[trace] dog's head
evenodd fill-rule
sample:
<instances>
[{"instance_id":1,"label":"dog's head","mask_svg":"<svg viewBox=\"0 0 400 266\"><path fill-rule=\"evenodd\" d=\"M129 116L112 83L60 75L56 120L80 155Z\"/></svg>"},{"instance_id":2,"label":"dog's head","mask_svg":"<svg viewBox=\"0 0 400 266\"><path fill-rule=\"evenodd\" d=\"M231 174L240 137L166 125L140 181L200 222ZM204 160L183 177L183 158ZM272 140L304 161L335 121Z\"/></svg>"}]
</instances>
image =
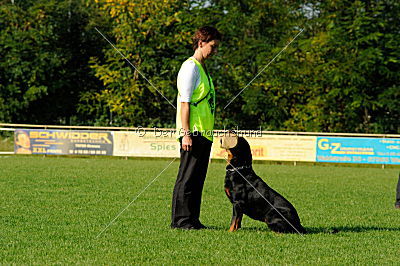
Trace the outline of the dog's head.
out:
<instances>
[{"instance_id":1,"label":"dog's head","mask_svg":"<svg viewBox=\"0 0 400 266\"><path fill-rule=\"evenodd\" d=\"M230 132L220 139L221 148L227 150L228 154L228 162L236 167L247 165L252 165L252 156L250 146L248 142L242 137L238 137L235 133Z\"/></svg>"}]
</instances>

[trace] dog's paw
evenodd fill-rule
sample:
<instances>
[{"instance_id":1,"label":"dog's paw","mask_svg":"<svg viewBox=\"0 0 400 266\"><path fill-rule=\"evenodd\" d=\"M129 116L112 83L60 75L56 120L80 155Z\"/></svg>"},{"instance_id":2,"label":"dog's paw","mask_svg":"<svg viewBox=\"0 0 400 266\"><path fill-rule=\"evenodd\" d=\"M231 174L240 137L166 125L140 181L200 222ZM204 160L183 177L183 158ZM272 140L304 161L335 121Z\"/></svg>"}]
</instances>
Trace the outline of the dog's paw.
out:
<instances>
[{"instance_id":1,"label":"dog's paw","mask_svg":"<svg viewBox=\"0 0 400 266\"><path fill-rule=\"evenodd\" d=\"M232 224L230 227L229 232L234 232L238 230L239 229L237 225Z\"/></svg>"},{"instance_id":2,"label":"dog's paw","mask_svg":"<svg viewBox=\"0 0 400 266\"><path fill-rule=\"evenodd\" d=\"M233 232L238 231L238 229L241 227L239 226L231 225L230 230L229 228L229 232Z\"/></svg>"}]
</instances>

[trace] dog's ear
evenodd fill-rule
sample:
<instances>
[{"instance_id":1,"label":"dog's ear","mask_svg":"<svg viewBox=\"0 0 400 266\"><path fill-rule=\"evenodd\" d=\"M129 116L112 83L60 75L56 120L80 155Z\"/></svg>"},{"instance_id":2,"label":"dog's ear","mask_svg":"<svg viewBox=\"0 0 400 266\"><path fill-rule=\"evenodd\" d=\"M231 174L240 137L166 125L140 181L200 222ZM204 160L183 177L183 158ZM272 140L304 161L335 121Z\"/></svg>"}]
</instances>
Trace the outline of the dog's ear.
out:
<instances>
[{"instance_id":1,"label":"dog's ear","mask_svg":"<svg viewBox=\"0 0 400 266\"><path fill-rule=\"evenodd\" d=\"M225 136L220 139L221 148L225 149L229 149L233 148L237 145L238 141L238 137L235 133L231 132L227 132Z\"/></svg>"}]
</instances>

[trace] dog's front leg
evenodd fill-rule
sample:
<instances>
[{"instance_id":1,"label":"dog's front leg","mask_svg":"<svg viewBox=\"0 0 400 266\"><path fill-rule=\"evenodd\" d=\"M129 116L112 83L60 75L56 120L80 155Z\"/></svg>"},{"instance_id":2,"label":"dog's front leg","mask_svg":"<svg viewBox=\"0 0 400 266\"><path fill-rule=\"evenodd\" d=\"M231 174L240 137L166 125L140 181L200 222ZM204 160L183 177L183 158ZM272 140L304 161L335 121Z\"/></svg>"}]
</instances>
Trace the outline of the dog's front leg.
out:
<instances>
[{"instance_id":1,"label":"dog's front leg","mask_svg":"<svg viewBox=\"0 0 400 266\"><path fill-rule=\"evenodd\" d=\"M232 216L231 225L229 231L232 232L237 231L240 227L241 229L241 223L243 215L243 212L240 203L235 202L234 204L233 202L233 212Z\"/></svg>"}]
</instances>

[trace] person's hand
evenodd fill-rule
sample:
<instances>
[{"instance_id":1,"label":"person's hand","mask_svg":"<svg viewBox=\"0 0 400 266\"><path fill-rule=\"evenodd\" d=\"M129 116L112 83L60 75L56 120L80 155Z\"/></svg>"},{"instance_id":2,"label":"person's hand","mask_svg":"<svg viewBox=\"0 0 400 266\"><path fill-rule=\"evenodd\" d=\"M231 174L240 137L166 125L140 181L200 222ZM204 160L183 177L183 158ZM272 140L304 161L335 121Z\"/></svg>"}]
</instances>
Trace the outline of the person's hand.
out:
<instances>
[{"instance_id":1,"label":"person's hand","mask_svg":"<svg viewBox=\"0 0 400 266\"><path fill-rule=\"evenodd\" d=\"M182 142L182 149L186 151L191 151L192 147L192 139L190 135L185 134L183 137Z\"/></svg>"}]
</instances>

